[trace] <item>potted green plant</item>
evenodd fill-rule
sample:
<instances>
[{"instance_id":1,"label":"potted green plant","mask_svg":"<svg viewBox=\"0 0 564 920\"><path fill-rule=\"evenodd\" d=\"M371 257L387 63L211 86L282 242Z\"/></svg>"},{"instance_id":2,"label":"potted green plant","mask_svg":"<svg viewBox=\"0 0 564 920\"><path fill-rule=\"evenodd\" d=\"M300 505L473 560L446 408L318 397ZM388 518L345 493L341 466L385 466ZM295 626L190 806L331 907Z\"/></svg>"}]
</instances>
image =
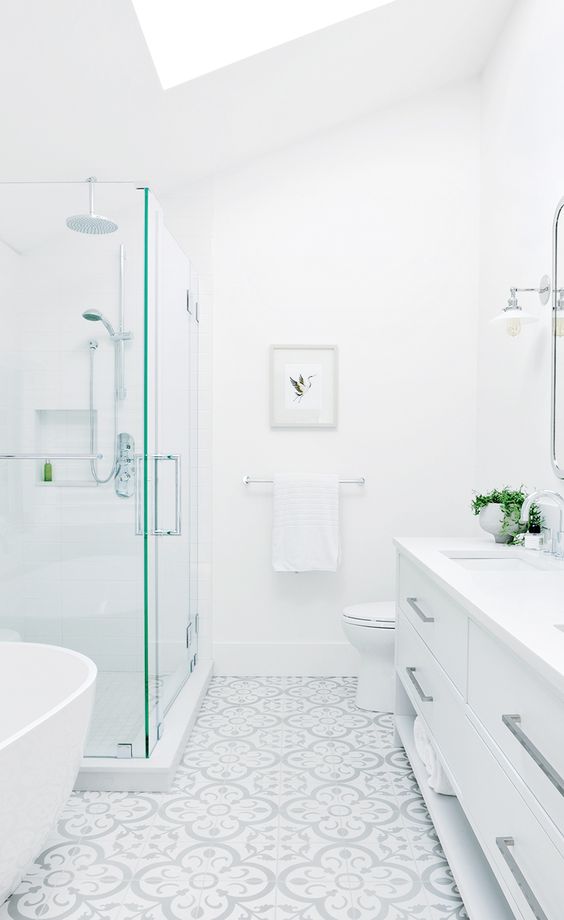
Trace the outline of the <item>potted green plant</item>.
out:
<instances>
[{"instance_id":1,"label":"potted green plant","mask_svg":"<svg viewBox=\"0 0 564 920\"><path fill-rule=\"evenodd\" d=\"M501 490L495 489L488 493L476 495L472 502L472 509L474 514L479 516L479 521L481 528L494 536L495 542L513 544L519 542L522 534L526 532L528 525L520 523L521 509L527 493L522 488L515 490L505 486Z\"/></svg>"}]
</instances>

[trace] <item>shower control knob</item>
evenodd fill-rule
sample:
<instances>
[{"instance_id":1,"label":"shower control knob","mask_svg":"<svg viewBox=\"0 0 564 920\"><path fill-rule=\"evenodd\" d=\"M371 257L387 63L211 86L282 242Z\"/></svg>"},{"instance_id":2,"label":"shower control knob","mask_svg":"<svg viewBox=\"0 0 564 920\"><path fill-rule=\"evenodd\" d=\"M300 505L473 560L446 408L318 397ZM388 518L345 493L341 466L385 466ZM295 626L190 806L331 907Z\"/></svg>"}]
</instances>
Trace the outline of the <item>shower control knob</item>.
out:
<instances>
[{"instance_id":1,"label":"shower control knob","mask_svg":"<svg viewBox=\"0 0 564 920\"><path fill-rule=\"evenodd\" d=\"M118 474L115 481L115 490L117 495L124 498L128 498L133 496L135 491L135 441L129 433L121 432L118 437L118 455L119 461Z\"/></svg>"}]
</instances>

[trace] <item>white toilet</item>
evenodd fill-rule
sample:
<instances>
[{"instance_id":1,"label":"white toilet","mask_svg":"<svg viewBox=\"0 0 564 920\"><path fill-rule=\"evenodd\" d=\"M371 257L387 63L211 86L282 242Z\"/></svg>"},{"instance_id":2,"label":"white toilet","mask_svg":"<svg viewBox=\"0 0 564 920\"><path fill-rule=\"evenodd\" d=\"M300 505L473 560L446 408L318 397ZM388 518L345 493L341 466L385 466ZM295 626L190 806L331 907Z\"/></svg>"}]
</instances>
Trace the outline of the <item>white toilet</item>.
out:
<instances>
[{"instance_id":1,"label":"white toilet","mask_svg":"<svg viewBox=\"0 0 564 920\"><path fill-rule=\"evenodd\" d=\"M356 698L356 705L362 709L374 711L392 712L394 708L394 652L395 630L395 603L391 601L364 603L343 608L343 627L345 634L351 643L358 651L361 657Z\"/></svg>"}]
</instances>

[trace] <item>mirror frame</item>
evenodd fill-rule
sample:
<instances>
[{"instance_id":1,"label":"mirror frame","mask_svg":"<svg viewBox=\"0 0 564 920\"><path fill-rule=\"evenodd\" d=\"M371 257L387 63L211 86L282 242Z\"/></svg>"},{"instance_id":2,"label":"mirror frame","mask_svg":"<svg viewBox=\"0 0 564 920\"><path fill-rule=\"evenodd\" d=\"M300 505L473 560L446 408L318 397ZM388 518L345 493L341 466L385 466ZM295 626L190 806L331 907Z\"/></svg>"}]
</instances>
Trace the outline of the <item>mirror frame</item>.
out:
<instances>
[{"instance_id":1,"label":"mirror frame","mask_svg":"<svg viewBox=\"0 0 564 920\"><path fill-rule=\"evenodd\" d=\"M558 478L564 479L564 468L560 467L558 461L556 444L557 424L556 414L557 410L556 399L557 373L557 337L556 333L557 313L558 292L560 285L558 269L558 246L559 220L564 207L564 196L558 203L554 216L552 234L552 271L553 285L552 290L551 347L551 460L553 471ZM561 372L564 373L564 367Z\"/></svg>"}]
</instances>

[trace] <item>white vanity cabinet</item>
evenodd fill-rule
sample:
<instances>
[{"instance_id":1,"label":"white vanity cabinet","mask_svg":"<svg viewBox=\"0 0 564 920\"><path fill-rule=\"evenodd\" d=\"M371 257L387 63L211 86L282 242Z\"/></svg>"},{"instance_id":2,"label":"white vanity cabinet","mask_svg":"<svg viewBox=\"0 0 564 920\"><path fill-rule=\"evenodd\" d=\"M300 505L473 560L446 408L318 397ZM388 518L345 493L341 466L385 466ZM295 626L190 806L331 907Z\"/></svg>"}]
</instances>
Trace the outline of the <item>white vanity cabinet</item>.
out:
<instances>
[{"instance_id":1,"label":"white vanity cabinet","mask_svg":"<svg viewBox=\"0 0 564 920\"><path fill-rule=\"evenodd\" d=\"M460 578L455 591L451 590L448 565L438 564L434 572L430 555L420 560L403 546L411 541L398 541L397 629L396 634L396 732L405 747L458 884L471 920L564 920L564 695L511 643L503 640L499 629L488 627L487 611L480 617L469 579ZM424 768L413 746L413 721L418 714L425 723L457 797L439 796L429 788ZM468 584L468 604L460 589Z\"/></svg>"}]
</instances>

